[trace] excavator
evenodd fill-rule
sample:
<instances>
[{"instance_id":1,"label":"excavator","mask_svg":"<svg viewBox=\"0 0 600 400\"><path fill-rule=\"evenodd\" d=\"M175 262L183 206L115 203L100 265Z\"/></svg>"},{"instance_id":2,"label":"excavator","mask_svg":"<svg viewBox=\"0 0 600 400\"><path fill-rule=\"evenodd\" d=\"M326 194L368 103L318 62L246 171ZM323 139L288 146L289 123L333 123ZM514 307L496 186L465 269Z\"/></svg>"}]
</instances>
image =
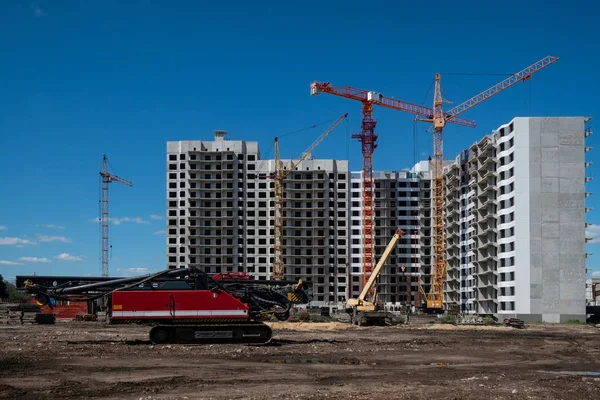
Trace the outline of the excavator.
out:
<instances>
[{"instance_id":1,"label":"excavator","mask_svg":"<svg viewBox=\"0 0 600 400\"><path fill-rule=\"evenodd\" d=\"M384 311L382 306L377 301L377 295L376 291L372 291L375 283L398 241L405 233L402 229L397 229L387 246L383 254L362 290L358 298L349 299L346 303L346 312L351 315L351 322L355 325L363 326L368 325L384 325L388 318L392 319L395 317L392 314ZM373 293L369 300L368 296L371 292Z\"/></svg>"},{"instance_id":2,"label":"excavator","mask_svg":"<svg viewBox=\"0 0 600 400\"><path fill-rule=\"evenodd\" d=\"M85 301L106 300L108 322L112 324L125 324L144 323L152 326L149 332L150 341L156 344L185 343L239 343L266 344L272 340L272 330L262 321L274 318L282 322L289 318L292 303L308 303L308 296L301 281L269 281L255 280L243 274L219 274L210 276L198 268L190 267L163 271L153 274L129 278L118 278L94 283L70 281L58 286L48 286L28 280L24 284L25 291L34 295L38 304L52 306L58 301Z\"/></svg>"}]
</instances>

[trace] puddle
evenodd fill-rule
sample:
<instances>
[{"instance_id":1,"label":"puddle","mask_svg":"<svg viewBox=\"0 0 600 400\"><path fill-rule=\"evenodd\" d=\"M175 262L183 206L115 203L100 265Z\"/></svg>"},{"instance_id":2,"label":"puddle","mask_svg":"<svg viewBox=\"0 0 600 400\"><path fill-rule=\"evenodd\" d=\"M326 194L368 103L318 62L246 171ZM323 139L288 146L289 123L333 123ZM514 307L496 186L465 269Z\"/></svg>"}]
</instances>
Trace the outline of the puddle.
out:
<instances>
[{"instance_id":1,"label":"puddle","mask_svg":"<svg viewBox=\"0 0 600 400\"><path fill-rule=\"evenodd\" d=\"M590 371L547 371L539 370L541 371L536 371L538 372L550 374L555 375L567 375L586 376L600 376L600 372Z\"/></svg>"}]
</instances>

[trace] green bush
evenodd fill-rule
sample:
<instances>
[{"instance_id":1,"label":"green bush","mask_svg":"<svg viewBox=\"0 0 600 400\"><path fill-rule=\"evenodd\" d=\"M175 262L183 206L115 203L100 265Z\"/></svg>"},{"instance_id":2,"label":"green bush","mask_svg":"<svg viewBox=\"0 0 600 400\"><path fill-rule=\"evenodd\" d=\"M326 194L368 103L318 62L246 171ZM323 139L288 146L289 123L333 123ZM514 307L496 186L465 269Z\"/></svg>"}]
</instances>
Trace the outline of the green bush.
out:
<instances>
[{"instance_id":1,"label":"green bush","mask_svg":"<svg viewBox=\"0 0 600 400\"><path fill-rule=\"evenodd\" d=\"M485 316L484 318L483 316L483 321L485 325L494 325L496 322L493 317L489 316Z\"/></svg>"},{"instance_id":2,"label":"green bush","mask_svg":"<svg viewBox=\"0 0 600 400\"><path fill-rule=\"evenodd\" d=\"M456 320L455 316L450 315L446 315L442 317L441 320L442 323L452 323L456 322Z\"/></svg>"}]
</instances>

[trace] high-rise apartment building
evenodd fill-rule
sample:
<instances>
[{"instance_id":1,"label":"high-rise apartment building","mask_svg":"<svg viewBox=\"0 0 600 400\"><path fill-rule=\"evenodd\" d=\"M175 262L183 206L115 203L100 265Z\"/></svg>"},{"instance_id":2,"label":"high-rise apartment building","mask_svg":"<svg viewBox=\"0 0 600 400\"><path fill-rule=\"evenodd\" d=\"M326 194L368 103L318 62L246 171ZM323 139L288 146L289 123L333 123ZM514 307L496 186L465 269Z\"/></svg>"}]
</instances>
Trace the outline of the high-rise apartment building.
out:
<instances>
[{"instance_id":1,"label":"high-rise apartment building","mask_svg":"<svg viewBox=\"0 0 600 400\"><path fill-rule=\"evenodd\" d=\"M480 314L514 315L527 320L540 320L555 322L585 318L585 212L586 153L585 138L590 132L585 129L586 117L562 117L558 118L516 118L474 144L459 156L452 165L446 168L446 227L448 274L445 301L459 303L463 311Z\"/></svg>"},{"instance_id":2,"label":"high-rise apartment building","mask_svg":"<svg viewBox=\"0 0 600 400\"><path fill-rule=\"evenodd\" d=\"M526 320L561 321L585 317L585 181L585 153L586 119L582 117L556 118L516 118L470 146L445 166L445 194L446 254L448 270L445 288L445 302L473 314L515 315ZM170 269L194 265L210 273L232 270L248 272L260 279L270 279L273 260L274 160L261 160L258 142L228 141L223 131L216 131L214 141L167 142L167 264ZM349 173L348 161L306 159L286 179L284 185L284 234L282 247L286 277L311 282L315 304L341 304L349 297L357 296L362 286L362 181L360 172ZM407 233L397 244L378 282L379 299L388 304L419 304L423 298L418 283L428 292L432 283L433 244L432 209L432 167L429 161L420 161L409 171L374 172L374 220L375 260L378 261L395 230L400 227Z\"/></svg>"},{"instance_id":3,"label":"high-rise apartment building","mask_svg":"<svg viewBox=\"0 0 600 400\"><path fill-rule=\"evenodd\" d=\"M248 272L260 279L270 279L272 273L274 220L274 183L271 177L274 170L274 160L261 160L258 143L227 140L225 131L215 131L214 141L183 141L167 143L167 268L197 266L209 273L232 271ZM284 211L283 254L287 278L311 282L315 302L333 302L344 301L347 295L349 245L348 240L349 174L347 161L306 159L284 181ZM283 160L285 166L292 164L289 160Z\"/></svg>"}]
</instances>

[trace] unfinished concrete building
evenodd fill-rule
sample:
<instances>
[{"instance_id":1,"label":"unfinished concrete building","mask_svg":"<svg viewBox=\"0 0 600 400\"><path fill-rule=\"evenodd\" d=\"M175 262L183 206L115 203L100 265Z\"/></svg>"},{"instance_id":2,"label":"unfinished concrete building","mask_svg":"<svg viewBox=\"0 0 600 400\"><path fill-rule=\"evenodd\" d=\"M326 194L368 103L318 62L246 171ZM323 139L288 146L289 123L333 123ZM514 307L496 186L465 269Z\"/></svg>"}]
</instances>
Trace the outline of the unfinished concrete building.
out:
<instances>
[{"instance_id":1,"label":"unfinished concrete building","mask_svg":"<svg viewBox=\"0 0 600 400\"><path fill-rule=\"evenodd\" d=\"M273 215L274 181L270 178L275 166L273 160L261 160L258 143L227 140L225 131L215 131L214 141L180 141L167 143L167 268L181 268L190 265L199 267L208 273L231 271L248 272L260 279L270 279L272 273L274 220ZM335 302L345 300L347 293L349 244L348 240L349 184L348 161L307 159L284 181L285 217L283 252L287 278L312 282L315 302ZM284 165L290 165L290 160L283 160Z\"/></svg>"},{"instance_id":2,"label":"unfinished concrete building","mask_svg":"<svg viewBox=\"0 0 600 400\"><path fill-rule=\"evenodd\" d=\"M378 295L380 300L388 304L416 304L421 296L418 285L420 279L426 291L431 285L431 242L432 238L431 225L431 171L428 161L419 162L411 171L374 172L375 189L374 194L375 214L374 218L375 234L375 260L378 261L397 228L404 230L406 234L399 241L378 281ZM351 240L352 296L357 296L361 287L363 268L362 221L362 172L353 172L351 179Z\"/></svg>"},{"instance_id":3,"label":"unfinished concrete building","mask_svg":"<svg viewBox=\"0 0 600 400\"><path fill-rule=\"evenodd\" d=\"M450 166L446 168L447 202L448 283L445 296L447 302L457 302L465 312L505 316L517 316L526 320L539 320L554 322L585 318L585 182L585 157L586 117L561 117L557 118L516 118L473 145Z\"/></svg>"}]
</instances>

